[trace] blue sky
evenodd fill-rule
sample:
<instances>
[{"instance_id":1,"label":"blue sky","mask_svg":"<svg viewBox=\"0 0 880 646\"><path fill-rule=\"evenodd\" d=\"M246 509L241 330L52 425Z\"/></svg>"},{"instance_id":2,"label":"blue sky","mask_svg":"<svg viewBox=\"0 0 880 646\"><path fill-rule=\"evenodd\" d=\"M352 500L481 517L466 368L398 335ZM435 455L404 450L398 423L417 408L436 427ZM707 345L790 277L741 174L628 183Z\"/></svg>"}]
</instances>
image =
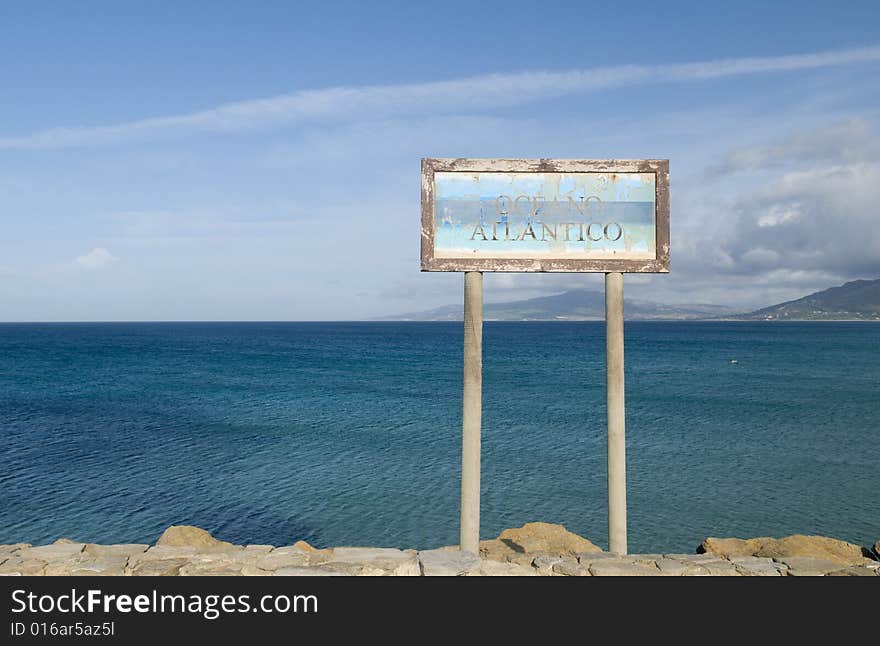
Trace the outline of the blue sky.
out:
<instances>
[{"instance_id":1,"label":"blue sky","mask_svg":"<svg viewBox=\"0 0 880 646\"><path fill-rule=\"evenodd\" d=\"M671 164L671 274L627 277L628 295L672 303L705 302L755 308L855 278L880 278L880 44L878 3L590 3L227 3L2 3L0 9L0 320L230 320L349 319L425 309L461 300L461 275L419 273L419 158L424 157L669 157ZM599 275L496 275L486 277L486 300L507 300L580 287L602 287Z\"/></svg>"}]
</instances>

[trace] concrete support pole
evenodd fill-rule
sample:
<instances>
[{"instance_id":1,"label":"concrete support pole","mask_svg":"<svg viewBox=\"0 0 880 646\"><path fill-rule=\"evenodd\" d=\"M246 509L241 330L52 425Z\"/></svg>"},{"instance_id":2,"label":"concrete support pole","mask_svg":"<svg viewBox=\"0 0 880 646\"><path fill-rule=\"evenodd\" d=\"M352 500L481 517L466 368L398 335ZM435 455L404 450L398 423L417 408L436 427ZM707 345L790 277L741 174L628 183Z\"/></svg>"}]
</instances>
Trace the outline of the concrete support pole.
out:
<instances>
[{"instance_id":1,"label":"concrete support pole","mask_svg":"<svg viewBox=\"0 0 880 646\"><path fill-rule=\"evenodd\" d=\"M481 403L482 393L482 311L483 307L482 288L483 277L481 272L466 272L464 291L464 339L463 374L462 454L460 541L460 550L479 554L480 504Z\"/></svg>"},{"instance_id":2,"label":"concrete support pole","mask_svg":"<svg viewBox=\"0 0 880 646\"><path fill-rule=\"evenodd\" d=\"M625 427L624 349L623 298L623 273L614 272L605 274L606 359L607 423L608 440L607 455L609 541L610 553L627 554L626 484Z\"/></svg>"}]
</instances>

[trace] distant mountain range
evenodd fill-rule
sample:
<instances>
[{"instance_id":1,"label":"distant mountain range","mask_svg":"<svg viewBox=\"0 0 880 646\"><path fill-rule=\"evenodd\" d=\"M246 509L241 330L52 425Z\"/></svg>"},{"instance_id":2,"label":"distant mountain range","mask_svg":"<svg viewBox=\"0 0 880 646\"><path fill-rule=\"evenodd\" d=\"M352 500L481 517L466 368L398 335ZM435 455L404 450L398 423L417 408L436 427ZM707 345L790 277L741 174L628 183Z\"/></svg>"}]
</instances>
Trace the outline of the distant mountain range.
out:
<instances>
[{"instance_id":1,"label":"distant mountain range","mask_svg":"<svg viewBox=\"0 0 880 646\"><path fill-rule=\"evenodd\" d=\"M484 308L484 320L597 320L604 319L604 293L600 291L577 289L554 295L503 303L485 303ZM730 316L736 311L721 306L702 304L679 306L625 299L625 315L630 320L672 320L705 319ZM445 306L422 312L383 317L387 320L406 320L429 321L461 320L463 316L463 306L458 304Z\"/></svg>"},{"instance_id":2,"label":"distant mountain range","mask_svg":"<svg viewBox=\"0 0 880 646\"><path fill-rule=\"evenodd\" d=\"M880 279L875 280L858 280L850 282L805 296L799 299L764 308L734 318L749 320L880 320Z\"/></svg>"},{"instance_id":3,"label":"distant mountain range","mask_svg":"<svg viewBox=\"0 0 880 646\"><path fill-rule=\"evenodd\" d=\"M713 319L742 320L880 320L880 279L874 280L857 280L794 300L747 313L737 313L733 308L709 304L670 305L646 301L625 299L625 317L630 320L709 320ZM484 319L491 320L604 320L604 292L578 288L559 294L503 303L485 303ZM419 312L382 317L380 320L453 321L462 319L462 304L455 304Z\"/></svg>"}]
</instances>

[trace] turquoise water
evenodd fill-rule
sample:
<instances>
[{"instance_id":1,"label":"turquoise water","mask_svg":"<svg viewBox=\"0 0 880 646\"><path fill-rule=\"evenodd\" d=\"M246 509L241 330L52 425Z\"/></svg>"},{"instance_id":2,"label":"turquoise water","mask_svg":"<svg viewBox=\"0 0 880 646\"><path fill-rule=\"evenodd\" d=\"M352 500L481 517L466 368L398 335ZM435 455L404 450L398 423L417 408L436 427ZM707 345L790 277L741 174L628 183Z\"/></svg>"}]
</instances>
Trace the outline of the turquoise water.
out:
<instances>
[{"instance_id":1,"label":"turquoise water","mask_svg":"<svg viewBox=\"0 0 880 646\"><path fill-rule=\"evenodd\" d=\"M49 542L61 536L100 542L152 542L168 524L196 524L234 542L288 544L302 538L316 545L363 544L422 548L458 542L461 358L461 323L194 323L190 324L1 324L0 334L0 542ZM631 323L626 327L629 535L630 551L692 551L706 535L741 536L817 533L868 545L880 536L880 325L865 323ZM558 522L604 546L607 540L605 471L604 326L595 322L497 323L485 324L482 510L482 537L531 520Z\"/></svg>"}]
</instances>

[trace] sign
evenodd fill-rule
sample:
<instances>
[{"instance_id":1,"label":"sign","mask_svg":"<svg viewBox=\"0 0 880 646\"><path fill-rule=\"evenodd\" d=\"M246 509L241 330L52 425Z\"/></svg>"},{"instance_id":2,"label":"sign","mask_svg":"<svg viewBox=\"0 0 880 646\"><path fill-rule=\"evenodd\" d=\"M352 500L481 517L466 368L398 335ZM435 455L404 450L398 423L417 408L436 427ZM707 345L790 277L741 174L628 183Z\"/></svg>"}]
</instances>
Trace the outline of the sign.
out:
<instances>
[{"instance_id":1,"label":"sign","mask_svg":"<svg viewBox=\"0 0 880 646\"><path fill-rule=\"evenodd\" d=\"M578 160L422 159L422 213L421 266L423 271L589 272L669 272L669 250L668 160Z\"/></svg>"}]
</instances>

